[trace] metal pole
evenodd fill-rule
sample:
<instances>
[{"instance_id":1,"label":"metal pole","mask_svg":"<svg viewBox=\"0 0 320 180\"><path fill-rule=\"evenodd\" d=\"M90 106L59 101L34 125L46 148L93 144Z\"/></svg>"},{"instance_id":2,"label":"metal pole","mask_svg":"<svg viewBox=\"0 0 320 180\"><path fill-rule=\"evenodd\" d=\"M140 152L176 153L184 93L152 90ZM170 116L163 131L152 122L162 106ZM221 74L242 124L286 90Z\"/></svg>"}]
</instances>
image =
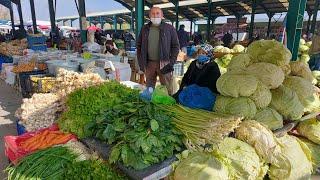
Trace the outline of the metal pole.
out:
<instances>
[{"instance_id":1,"label":"metal pole","mask_svg":"<svg viewBox=\"0 0 320 180\"><path fill-rule=\"evenodd\" d=\"M20 29L24 29L24 25L22 11L21 1L19 1L17 5L19 17L20 23Z\"/></svg>"},{"instance_id":2,"label":"metal pole","mask_svg":"<svg viewBox=\"0 0 320 180\"><path fill-rule=\"evenodd\" d=\"M34 34L37 34L37 25L35 11L34 0L30 0L30 5L32 18L32 22L33 26Z\"/></svg>"},{"instance_id":3,"label":"metal pole","mask_svg":"<svg viewBox=\"0 0 320 180\"><path fill-rule=\"evenodd\" d=\"M207 17L208 15L207 24L207 40L209 43L210 39L211 27L211 23L212 15L211 17L212 11L212 0L208 0L208 13Z\"/></svg>"},{"instance_id":4,"label":"metal pole","mask_svg":"<svg viewBox=\"0 0 320 180\"><path fill-rule=\"evenodd\" d=\"M239 15L236 16L237 21L236 26L236 38L238 42L239 40L239 25L240 21L239 23L241 16Z\"/></svg>"},{"instance_id":5,"label":"metal pole","mask_svg":"<svg viewBox=\"0 0 320 180\"><path fill-rule=\"evenodd\" d=\"M175 0L175 12L176 10L175 19L175 24L176 22L175 26L177 31L179 27L179 0Z\"/></svg>"},{"instance_id":6,"label":"metal pole","mask_svg":"<svg viewBox=\"0 0 320 180\"><path fill-rule=\"evenodd\" d=\"M136 24L136 39L139 39L137 38L139 35L140 31L144 24L144 2L145 4L144 0L135 0L135 8Z\"/></svg>"},{"instance_id":7,"label":"metal pole","mask_svg":"<svg viewBox=\"0 0 320 180\"><path fill-rule=\"evenodd\" d=\"M192 35L193 23L192 19L190 22L190 35Z\"/></svg>"},{"instance_id":8,"label":"metal pole","mask_svg":"<svg viewBox=\"0 0 320 180\"><path fill-rule=\"evenodd\" d=\"M253 36L254 24L255 15L256 5L256 0L252 0L252 8L251 19L249 33L249 39L251 40Z\"/></svg>"},{"instance_id":9,"label":"metal pole","mask_svg":"<svg viewBox=\"0 0 320 180\"><path fill-rule=\"evenodd\" d=\"M120 27L119 27L121 31L122 29L122 23L120 23Z\"/></svg>"},{"instance_id":10,"label":"metal pole","mask_svg":"<svg viewBox=\"0 0 320 180\"><path fill-rule=\"evenodd\" d=\"M70 19L70 26L73 27L73 21L74 20Z\"/></svg>"},{"instance_id":11,"label":"metal pole","mask_svg":"<svg viewBox=\"0 0 320 180\"><path fill-rule=\"evenodd\" d=\"M11 22L12 32L13 34L11 35L15 36L15 30L14 15L12 5L11 1L10 0L9 6L10 14Z\"/></svg>"},{"instance_id":12,"label":"metal pole","mask_svg":"<svg viewBox=\"0 0 320 180\"><path fill-rule=\"evenodd\" d=\"M271 21L274 14L270 14L272 13L268 14L268 22L267 35L268 39L270 37L271 25Z\"/></svg>"},{"instance_id":13,"label":"metal pole","mask_svg":"<svg viewBox=\"0 0 320 180\"><path fill-rule=\"evenodd\" d=\"M309 38L310 25L312 13L310 12L308 12L308 16L307 27L306 33Z\"/></svg>"},{"instance_id":14,"label":"metal pole","mask_svg":"<svg viewBox=\"0 0 320 180\"><path fill-rule=\"evenodd\" d=\"M287 15L287 21L286 25L287 35L287 46L290 51L291 51L292 55L292 60L296 60L298 55L298 51L299 43L301 35L303 24L304 10L305 12L306 2L308 0L290 0L289 3L289 7Z\"/></svg>"},{"instance_id":15,"label":"metal pole","mask_svg":"<svg viewBox=\"0 0 320 180\"><path fill-rule=\"evenodd\" d=\"M130 27L130 31L132 31L133 33L134 29L134 12L135 11L131 10L131 19L130 24L131 22Z\"/></svg>"},{"instance_id":16,"label":"metal pole","mask_svg":"<svg viewBox=\"0 0 320 180\"><path fill-rule=\"evenodd\" d=\"M117 19L116 15L113 15L113 21L114 31L117 32Z\"/></svg>"},{"instance_id":17,"label":"metal pole","mask_svg":"<svg viewBox=\"0 0 320 180\"><path fill-rule=\"evenodd\" d=\"M311 27L311 33L314 34L315 32L316 25L317 13L319 9L320 0L316 0L315 6L314 9L312 22Z\"/></svg>"},{"instance_id":18,"label":"metal pole","mask_svg":"<svg viewBox=\"0 0 320 180\"><path fill-rule=\"evenodd\" d=\"M85 0L78 0L79 12L80 19L79 20L80 25L81 39L82 43L88 42L87 41L87 30L86 19L86 15Z\"/></svg>"},{"instance_id":19,"label":"metal pole","mask_svg":"<svg viewBox=\"0 0 320 180\"><path fill-rule=\"evenodd\" d=\"M48 0L49 10L50 17L51 27L51 32L56 29L55 12L54 7L53 0Z\"/></svg>"}]
</instances>

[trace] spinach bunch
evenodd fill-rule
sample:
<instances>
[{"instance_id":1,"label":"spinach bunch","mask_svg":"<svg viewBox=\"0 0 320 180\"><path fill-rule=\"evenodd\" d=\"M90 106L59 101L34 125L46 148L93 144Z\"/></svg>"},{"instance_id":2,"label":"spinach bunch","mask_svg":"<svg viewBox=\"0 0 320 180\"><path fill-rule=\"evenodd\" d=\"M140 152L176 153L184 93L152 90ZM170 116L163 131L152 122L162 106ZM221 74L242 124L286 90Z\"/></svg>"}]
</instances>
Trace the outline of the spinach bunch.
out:
<instances>
[{"instance_id":1,"label":"spinach bunch","mask_svg":"<svg viewBox=\"0 0 320 180\"><path fill-rule=\"evenodd\" d=\"M108 82L97 86L93 86L85 89L81 89L77 90L69 95L66 102L67 109L58 120L59 126L63 131L70 132L76 134L80 138L84 138L88 136L92 132L85 131L84 127L96 118L96 116L100 114L102 110L113 106L125 101L134 99L138 99L139 95L137 90L133 90L126 87L117 82Z\"/></svg>"},{"instance_id":2,"label":"spinach bunch","mask_svg":"<svg viewBox=\"0 0 320 180\"><path fill-rule=\"evenodd\" d=\"M162 161L174 155L174 153L182 150L183 146L181 134L175 128L171 123L172 119L172 114L163 111L154 104L141 101L133 101L129 102L125 102L107 110L100 116L98 116L95 123L90 124L87 128L94 132L96 137L104 141L113 146L109 160L109 162L114 163L118 161L122 162L126 166L138 170L144 169L149 166Z\"/></svg>"}]
</instances>

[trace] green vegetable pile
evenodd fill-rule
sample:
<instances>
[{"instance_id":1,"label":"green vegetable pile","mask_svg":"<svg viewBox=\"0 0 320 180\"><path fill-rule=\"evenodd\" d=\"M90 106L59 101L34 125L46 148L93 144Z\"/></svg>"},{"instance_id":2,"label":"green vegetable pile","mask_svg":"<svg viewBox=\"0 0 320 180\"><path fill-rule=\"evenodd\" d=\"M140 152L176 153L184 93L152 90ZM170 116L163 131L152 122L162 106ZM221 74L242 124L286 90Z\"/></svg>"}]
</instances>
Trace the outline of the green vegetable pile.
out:
<instances>
[{"instance_id":1,"label":"green vegetable pile","mask_svg":"<svg viewBox=\"0 0 320 180\"><path fill-rule=\"evenodd\" d=\"M83 138L87 137L90 133L84 129L86 125L92 121L100 114L101 110L106 109L130 99L139 99L138 91L132 90L116 82L108 82L98 86L94 86L84 89L77 90L69 95L66 103L67 109L62 115L58 121L59 126L61 130L72 133L76 134L79 138Z\"/></svg>"},{"instance_id":2,"label":"green vegetable pile","mask_svg":"<svg viewBox=\"0 0 320 180\"><path fill-rule=\"evenodd\" d=\"M299 47L298 52L298 57L297 61L298 60L307 64L308 64L309 60L310 60L309 51L312 44L312 41L307 42L303 39L300 39Z\"/></svg>"},{"instance_id":3,"label":"green vegetable pile","mask_svg":"<svg viewBox=\"0 0 320 180\"><path fill-rule=\"evenodd\" d=\"M88 125L87 127L95 136L111 145L113 145L110 157L110 163L114 163L118 161L122 162L125 166L140 170L154 164L162 161L174 155L175 152L180 152L183 148L182 137L178 131L172 125L172 117L171 113L165 112L156 105L138 100L135 102L134 98L129 101L105 110L105 112L98 117L95 122Z\"/></svg>"},{"instance_id":4,"label":"green vegetable pile","mask_svg":"<svg viewBox=\"0 0 320 180\"><path fill-rule=\"evenodd\" d=\"M112 180L123 180L127 178L123 176L122 176L117 173L110 167L101 160L97 159L99 160L91 160L77 161L73 162L66 167L67 170L64 172L62 180L86 180L88 179L93 180L97 179Z\"/></svg>"}]
</instances>

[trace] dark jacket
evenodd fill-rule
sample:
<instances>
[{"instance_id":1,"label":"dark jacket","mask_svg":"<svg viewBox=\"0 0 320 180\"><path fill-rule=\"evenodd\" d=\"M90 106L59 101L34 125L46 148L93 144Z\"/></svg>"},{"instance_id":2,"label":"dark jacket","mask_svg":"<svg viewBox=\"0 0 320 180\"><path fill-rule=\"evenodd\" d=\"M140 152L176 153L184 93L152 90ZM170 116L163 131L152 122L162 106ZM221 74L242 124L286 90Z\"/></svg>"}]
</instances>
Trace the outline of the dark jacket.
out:
<instances>
[{"instance_id":1,"label":"dark jacket","mask_svg":"<svg viewBox=\"0 0 320 180\"><path fill-rule=\"evenodd\" d=\"M180 29L177 34L178 34L179 44L180 44L180 48L185 47L189 46L188 45L189 40L188 33L184 30Z\"/></svg>"},{"instance_id":2,"label":"dark jacket","mask_svg":"<svg viewBox=\"0 0 320 180\"><path fill-rule=\"evenodd\" d=\"M160 54L159 52L160 58L160 69L161 69L167 65L172 65L176 62L177 58L180 48L177 33L174 27L173 26L162 22L160 25L160 37L159 41L160 45L159 44L160 50L159 48ZM140 69L140 70L145 72L147 66L148 56L148 39L151 22L142 27L138 38L136 43L137 51L137 56Z\"/></svg>"},{"instance_id":3,"label":"dark jacket","mask_svg":"<svg viewBox=\"0 0 320 180\"><path fill-rule=\"evenodd\" d=\"M177 95L182 91L184 87L194 84L196 84L201 87L206 87L210 89L213 93L218 94L219 94L217 90L216 83L221 74L218 65L214 62L210 62L207 64L201 69L199 69L196 65L196 60L190 64L190 65L182 80L179 91L178 91Z\"/></svg>"}]
</instances>

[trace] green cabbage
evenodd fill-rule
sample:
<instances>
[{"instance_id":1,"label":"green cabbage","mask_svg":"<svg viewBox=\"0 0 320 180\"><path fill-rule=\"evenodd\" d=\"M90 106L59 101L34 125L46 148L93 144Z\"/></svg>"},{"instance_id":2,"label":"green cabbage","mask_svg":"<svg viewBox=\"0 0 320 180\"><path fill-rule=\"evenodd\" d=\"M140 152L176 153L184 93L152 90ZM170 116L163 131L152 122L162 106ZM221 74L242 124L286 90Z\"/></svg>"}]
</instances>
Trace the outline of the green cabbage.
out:
<instances>
[{"instance_id":1,"label":"green cabbage","mask_svg":"<svg viewBox=\"0 0 320 180\"><path fill-rule=\"evenodd\" d=\"M310 56L307 54L302 54L300 58L300 62L301 61L307 64L309 61L310 60Z\"/></svg>"},{"instance_id":2,"label":"green cabbage","mask_svg":"<svg viewBox=\"0 0 320 180\"><path fill-rule=\"evenodd\" d=\"M316 118L312 118L314 119L307 120L299 123L297 129L298 133L303 136L307 138L313 142L319 144L320 144L320 122Z\"/></svg>"},{"instance_id":3,"label":"green cabbage","mask_svg":"<svg viewBox=\"0 0 320 180\"><path fill-rule=\"evenodd\" d=\"M291 52L281 43L277 41L273 40L260 40L254 42L250 44L247 50L247 54L248 53L252 56L254 61L257 62L262 62L271 63L279 66L283 66L289 63L292 57Z\"/></svg>"},{"instance_id":4,"label":"green cabbage","mask_svg":"<svg viewBox=\"0 0 320 180\"><path fill-rule=\"evenodd\" d=\"M299 44L300 45L305 45L306 43L307 42L303 39L300 39Z\"/></svg>"},{"instance_id":5,"label":"green cabbage","mask_svg":"<svg viewBox=\"0 0 320 180\"><path fill-rule=\"evenodd\" d=\"M302 103L304 107L304 111L307 112L320 112L320 100L319 96L315 93L311 96L307 97L300 102Z\"/></svg>"},{"instance_id":6,"label":"green cabbage","mask_svg":"<svg viewBox=\"0 0 320 180\"><path fill-rule=\"evenodd\" d=\"M244 52L245 48L245 47L239 44L237 44L235 45L234 46L232 50L236 53L239 53Z\"/></svg>"},{"instance_id":7,"label":"green cabbage","mask_svg":"<svg viewBox=\"0 0 320 180\"><path fill-rule=\"evenodd\" d=\"M310 179L312 171L312 164L309 158L309 154L305 154L305 152L302 148L300 144L294 136L285 135L284 137L278 138L278 140L281 146L281 152L283 153L275 155L275 157L278 161L278 163L271 163L271 165L268 174L270 178L270 179L283 180Z\"/></svg>"},{"instance_id":8,"label":"green cabbage","mask_svg":"<svg viewBox=\"0 0 320 180\"><path fill-rule=\"evenodd\" d=\"M232 54L227 54L222 57L218 59L223 62L224 66L222 67L226 68L230 62L233 56Z\"/></svg>"},{"instance_id":9,"label":"green cabbage","mask_svg":"<svg viewBox=\"0 0 320 180\"><path fill-rule=\"evenodd\" d=\"M278 145L276 137L274 135L271 130L262 125L258 122L253 120L246 120L248 121L243 121L240 125L236 130L236 138L245 142L252 146L253 146L260 158L264 160L267 163L273 163L277 162L274 156L282 152L281 151L281 150L279 145Z\"/></svg>"},{"instance_id":10,"label":"green cabbage","mask_svg":"<svg viewBox=\"0 0 320 180\"><path fill-rule=\"evenodd\" d=\"M259 82L256 90L254 94L250 96L250 99L254 101L255 104L258 109L267 107L270 104L272 97L271 91L266 87L267 86L260 82Z\"/></svg>"},{"instance_id":11,"label":"green cabbage","mask_svg":"<svg viewBox=\"0 0 320 180\"><path fill-rule=\"evenodd\" d=\"M257 78L252 75L247 75L239 72L235 73L228 72L224 74L220 76L220 77L217 81L217 89L222 95L234 97L245 96L245 97L250 96L256 91L258 82Z\"/></svg>"},{"instance_id":12,"label":"green cabbage","mask_svg":"<svg viewBox=\"0 0 320 180\"><path fill-rule=\"evenodd\" d=\"M251 64L251 58L249 54L240 54L233 56L233 57L228 65L227 70L228 68L228 71L238 70L240 69L244 69Z\"/></svg>"},{"instance_id":13,"label":"green cabbage","mask_svg":"<svg viewBox=\"0 0 320 180\"><path fill-rule=\"evenodd\" d=\"M307 97L313 96L314 92L315 93L313 84L305 79L301 77L295 76L287 76L283 83L283 85L295 91L299 98L300 102L304 102L302 101Z\"/></svg>"},{"instance_id":14,"label":"green cabbage","mask_svg":"<svg viewBox=\"0 0 320 180\"><path fill-rule=\"evenodd\" d=\"M218 145L218 149L221 154L222 155L230 160L231 160L231 166L233 167L234 171L230 171L231 179L238 180L251 180L262 179L266 175L268 166L264 166L263 163L255 151L255 149L248 144L244 142L234 138L226 138Z\"/></svg>"},{"instance_id":15,"label":"green cabbage","mask_svg":"<svg viewBox=\"0 0 320 180\"><path fill-rule=\"evenodd\" d=\"M224 46L218 45L220 46L215 46L213 50L215 52L221 52L224 48Z\"/></svg>"},{"instance_id":16,"label":"green cabbage","mask_svg":"<svg viewBox=\"0 0 320 180\"><path fill-rule=\"evenodd\" d=\"M293 61L291 62L290 63L291 71L291 75L296 76L298 76L303 78L311 82L314 82L315 80L309 67L307 64L301 61Z\"/></svg>"},{"instance_id":17,"label":"green cabbage","mask_svg":"<svg viewBox=\"0 0 320 180\"><path fill-rule=\"evenodd\" d=\"M279 129L283 127L283 119L281 115L275 110L271 108L268 107L260 110L259 110L253 119L268 127L268 128L272 130Z\"/></svg>"},{"instance_id":18,"label":"green cabbage","mask_svg":"<svg viewBox=\"0 0 320 180\"><path fill-rule=\"evenodd\" d=\"M303 53L307 53L309 51L309 47L305 45L300 45L299 48L299 52Z\"/></svg>"},{"instance_id":19,"label":"green cabbage","mask_svg":"<svg viewBox=\"0 0 320 180\"><path fill-rule=\"evenodd\" d=\"M318 168L320 168L320 145L314 143L307 139L300 137L299 136L300 144L302 144L306 145L309 150L311 154L311 159L313 167L313 172L315 173Z\"/></svg>"},{"instance_id":20,"label":"green cabbage","mask_svg":"<svg viewBox=\"0 0 320 180\"><path fill-rule=\"evenodd\" d=\"M313 73L312 74L314 77L315 78L319 80L320 80L320 71L316 70L311 72Z\"/></svg>"},{"instance_id":21,"label":"green cabbage","mask_svg":"<svg viewBox=\"0 0 320 180\"><path fill-rule=\"evenodd\" d=\"M215 103L214 107L214 111L225 114L234 115L241 117L243 117L249 119L254 117L257 111L256 107L253 101L248 98L244 97L233 98L231 97L222 96L218 96Z\"/></svg>"},{"instance_id":22,"label":"green cabbage","mask_svg":"<svg viewBox=\"0 0 320 180\"><path fill-rule=\"evenodd\" d=\"M279 112L285 119L296 120L300 119L304 113L304 108L300 101L299 100L298 95L291 89L282 85L278 88L273 90L271 90L272 94L272 98L270 106Z\"/></svg>"},{"instance_id":23,"label":"green cabbage","mask_svg":"<svg viewBox=\"0 0 320 180\"><path fill-rule=\"evenodd\" d=\"M312 44L312 41L310 41L305 44L305 45L309 47L310 48Z\"/></svg>"},{"instance_id":24,"label":"green cabbage","mask_svg":"<svg viewBox=\"0 0 320 180\"><path fill-rule=\"evenodd\" d=\"M273 64L267 63L254 63L247 68L247 72L255 76L270 89L274 89L280 86L282 83L285 77L284 73L281 68Z\"/></svg>"},{"instance_id":25,"label":"green cabbage","mask_svg":"<svg viewBox=\"0 0 320 180\"><path fill-rule=\"evenodd\" d=\"M285 75L289 75L291 72L291 68L289 64L286 65L282 66L280 66L280 67L284 73Z\"/></svg>"},{"instance_id":26,"label":"green cabbage","mask_svg":"<svg viewBox=\"0 0 320 180\"><path fill-rule=\"evenodd\" d=\"M181 161L175 170L174 175L174 179L177 180L184 180L188 179L201 180L224 180L229 179L229 176L228 163L225 163L220 157L216 157L212 154L196 152L193 152L189 154L187 158Z\"/></svg>"}]
</instances>

